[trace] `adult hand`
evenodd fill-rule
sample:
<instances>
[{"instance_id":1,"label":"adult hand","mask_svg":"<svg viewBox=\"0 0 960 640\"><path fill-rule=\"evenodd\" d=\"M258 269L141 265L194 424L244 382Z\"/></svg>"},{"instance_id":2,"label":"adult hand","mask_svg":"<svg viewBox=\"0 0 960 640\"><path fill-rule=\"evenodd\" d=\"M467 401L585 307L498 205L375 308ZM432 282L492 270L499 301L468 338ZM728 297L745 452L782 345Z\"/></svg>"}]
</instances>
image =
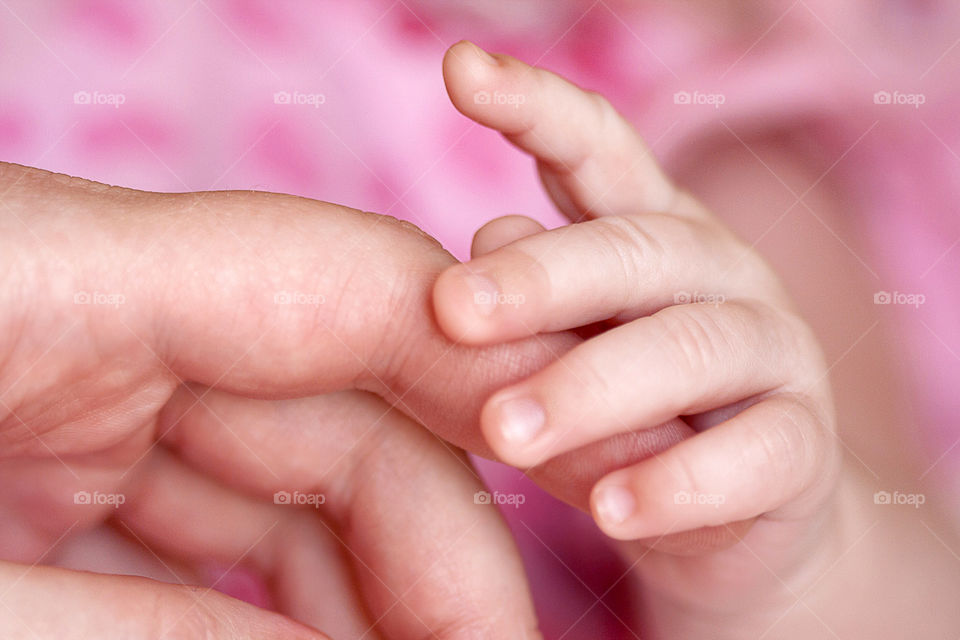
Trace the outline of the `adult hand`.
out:
<instances>
[{"instance_id":1,"label":"adult hand","mask_svg":"<svg viewBox=\"0 0 960 640\"><path fill-rule=\"evenodd\" d=\"M246 561L267 575L278 610L310 626L357 637L371 627L389 638L535 637L536 623L517 553L494 507L473 504L480 484L464 455L416 424L415 419L481 451L476 419L486 394L534 370L576 340L560 335L483 350L460 348L442 336L431 320L429 294L436 275L455 261L438 244L411 226L386 217L289 196L244 192L157 194L116 188L6 163L0 166L0 499L5 525L0 534L0 636L98 637L320 637L308 627L218 594L145 580L36 566L62 538L109 524L178 563ZM264 501L277 490L325 501L318 511ZM398 411L371 390L388 395Z\"/></svg>"}]
</instances>

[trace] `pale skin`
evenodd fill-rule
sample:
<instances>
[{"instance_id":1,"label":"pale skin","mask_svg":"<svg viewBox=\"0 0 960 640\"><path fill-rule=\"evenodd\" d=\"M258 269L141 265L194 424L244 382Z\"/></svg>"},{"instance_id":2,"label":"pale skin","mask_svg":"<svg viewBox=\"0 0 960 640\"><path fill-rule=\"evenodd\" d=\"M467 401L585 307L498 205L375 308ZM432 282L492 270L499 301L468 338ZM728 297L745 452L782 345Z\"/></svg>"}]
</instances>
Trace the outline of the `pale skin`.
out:
<instances>
[{"instance_id":1,"label":"pale skin","mask_svg":"<svg viewBox=\"0 0 960 640\"><path fill-rule=\"evenodd\" d=\"M484 405L480 421L486 439L500 458L538 475L538 465L559 455L568 458L613 435L653 428L680 415L690 427L685 439L653 457L604 475L592 488L588 504L600 528L615 539L645 541L621 545L642 585L645 630L654 637L948 637L960 624L949 602L960 592L956 537L934 506L920 515L874 504L872 493L883 486L917 490L924 468L902 426L904 417L883 340L884 325L853 358L854 369L840 367L842 417L851 423L840 427L828 375L859 340L822 311L831 308L870 324L872 292L851 248L825 242L823 224L792 221L768 249L790 277L786 287L758 250L736 236L724 220L668 180L634 131L603 98L507 56L491 57L467 42L449 50L443 70L452 102L465 115L504 134L506 139L535 158L545 188L573 225L546 232L537 222L517 215L495 220L476 233L472 261L446 270L433 292L438 321L447 334L465 343L485 345L603 322L602 331L529 378L495 393ZM747 237L760 237L769 227L761 221L776 216L821 176L776 144L768 144L765 167L738 145L717 154L730 170L714 171L714 158L691 168L687 181L720 206ZM845 231L842 201L828 188L820 188L805 202ZM525 96L519 108L473 101L477 90ZM678 304L677 291L724 295L722 304ZM819 316L816 333L802 317L802 309ZM829 361L817 343L818 333L831 345ZM675 498L704 495L702 505Z\"/></svg>"},{"instance_id":2,"label":"pale skin","mask_svg":"<svg viewBox=\"0 0 960 640\"><path fill-rule=\"evenodd\" d=\"M2 316L0 320L0 447L0 502L5 526L0 529L0 636L53 638L126 637L319 638L319 628L333 637L440 638L505 638L519 631L535 637L536 622L519 558L495 507L473 503L481 484L461 451L441 441L369 389L396 389L395 404L426 421L467 433L488 391L544 364L550 356L542 344L489 349L482 356L447 341L428 319L429 286L454 259L424 234L393 219L289 196L250 193L154 194L111 187L5 163L0 165ZM242 561L265 576L280 616L209 591L136 578L108 577L38 566L62 535L112 528L175 567ZM326 496L321 509L275 505L270 497L278 489ZM125 495L122 506L74 504L77 491ZM323 295L322 304L276 304L278 291ZM461 397L472 386L477 400ZM181 572L162 576L175 583ZM550 342L563 350L563 336Z\"/></svg>"},{"instance_id":3,"label":"pale skin","mask_svg":"<svg viewBox=\"0 0 960 640\"><path fill-rule=\"evenodd\" d=\"M357 637L372 624L383 638L534 638L536 624L516 551L494 509L472 504L479 482L456 446L522 467L556 496L593 513L603 531L618 539L642 586L643 633L655 637L878 637L940 637L960 624L952 607L960 588L950 554L913 518L872 505L872 487L835 437L866 428L839 424L818 342L771 268L704 206L677 189L656 166L631 128L600 98L503 55L491 60L466 42L449 52L443 70L454 106L536 156L553 201L578 224L550 233L522 216L494 221L474 238L474 260L461 267L425 234L390 219L304 198L254 193L154 194L114 188L12 165L0 165L0 274L0 436L3 449L1 507L9 523L0 533L4 559L0 635L36 633L42 637L130 636L295 637ZM169 560L188 565L211 557L230 563L243 555L269 577L279 616L224 597L137 578L106 577L30 565L76 521L81 530L122 524ZM505 419L504 400L520 395L543 404L542 438L522 442L523 429ZM502 294L522 293L526 302L480 315L465 275L492 278ZM271 492L296 486L328 496L321 513L270 504ZM73 492L93 488L129 496L120 510L74 505ZM480 89L522 93L528 98L521 110L474 103ZM676 290L725 292L723 305L674 305ZM77 291L123 293L119 306L74 303ZM323 295L322 304L277 305L279 291ZM722 504L681 504L676 492L725 497ZM924 610L890 606L909 596L923 601ZM613 318L599 335L580 326ZM933 512L925 522L951 543ZM874 520L881 535L859 538ZM891 464L878 455L870 464L885 471Z\"/></svg>"}]
</instances>

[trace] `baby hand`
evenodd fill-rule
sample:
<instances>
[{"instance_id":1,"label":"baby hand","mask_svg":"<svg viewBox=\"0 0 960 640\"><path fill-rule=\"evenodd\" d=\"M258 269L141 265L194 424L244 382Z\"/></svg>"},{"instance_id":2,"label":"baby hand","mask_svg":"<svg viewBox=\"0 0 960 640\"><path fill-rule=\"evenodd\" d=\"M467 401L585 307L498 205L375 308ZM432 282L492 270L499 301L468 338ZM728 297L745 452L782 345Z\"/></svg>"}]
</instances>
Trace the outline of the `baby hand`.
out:
<instances>
[{"instance_id":1,"label":"baby hand","mask_svg":"<svg viewBox=\"0 0 960 640\"><path fill-rule=\"evenodd\" d=\"M500 343L535 334L579 328L593 336L533 375L494 394L484 405L480 422L487 442L502 460L524 469L619 434L648 430L680 416L696 433L657 454L606 474L593 487L589 505L601 530L619 540L654 539L713 526L731 534L723 545L747 540L698 563L656 552L644 561L645 585L680 600L707 595L709 606L744 600L745 593L767 598L780 570L797 565L835 487L839 461L834 412L824 359L812 332L796 312L781 283L762 258L700 204L670 183L632 127L599 95L583 91L562 78L505 56L491 57L467 42L449 50L443 68L451 101L465 115L504 134L510 142L535 157L543 184L556 205L575 225L547 231L530 219L514 216L493 221L476 234L473 260L447 269L435 284L434 303L439 325L453 339L475 345ZM524 96L512 101L475 100L475 95Z\"/></svg>"}]
</instances>

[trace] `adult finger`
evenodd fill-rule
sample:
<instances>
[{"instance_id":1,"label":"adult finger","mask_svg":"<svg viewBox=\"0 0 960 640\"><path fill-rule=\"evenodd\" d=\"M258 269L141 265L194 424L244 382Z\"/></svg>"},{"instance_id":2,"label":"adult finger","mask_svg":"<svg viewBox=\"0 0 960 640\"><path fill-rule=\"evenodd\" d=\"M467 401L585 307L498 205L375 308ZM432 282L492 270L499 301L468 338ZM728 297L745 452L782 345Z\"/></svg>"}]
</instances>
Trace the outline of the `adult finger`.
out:
<instances>
[{"instance_id":1,"label":"adult finger","mask_svg":"<svg viewBox=\"0 0 960 640\"><path fill-rule=\"evenodd\" d=\"M365 634L373 640L380 636L371 631L372 622L364 609L346 550L316 509L296 509L233 490L192 468L160 447L141 466L136 481L125 487L126 499L112 520L117 530L158 555L200 567L220 566L248 570L268 588L271 608L300 622L323 630L334 638L359 638ZM180 582L180 576L172 573L164 579Z\"/></svg>"},{"instance_id":2,"label":"adult finger","mask_svg":"<svg viewBox=\"0 0 960 640\"><path fill-rule=\"evenodd\" d=\"M510 534L493 506L475 502L475 493L483 488L462 452L451 448L370 393L345 392L297 400L275 401L249 400L213 390L200 406L187 391L175 396L163 416L163 424L172 426L169 441L191 464L235 486L268 496L283 490L290 496L323 494L323 510L352 561L373 619L386 637L416 639L434 636L447 639L516 637L523 633L536 638L536 622L523 570Z\"/></svg>"},{"instance_id":3,"label":"adult finger","mask_svg":"<svg viewBox=\"0 0 960 640\"><path fill-rule=\"evenodd\" d=\"M167 638L171 640L201 637L227 640L284 639L325 640L327 636L276 613L272 613L208 589L190 586L176 586L139 577L103 575L42 566L26 566L0 561L0 638L36 638L55 640L83 640L87 638Z\"/></svg>"},{"instance_id":4,"label":"adult finger","mask_svg":"<svg viewBox=\"0 0 960 640\"><path fill-rule=\"evenodd\" d=\"M16 346L26 368L41 359L38 375L23 382L17 368L0 372L5 384L0 425L9 425L11 436L25 430L11 415L20 416L36 434L57 425L63 450L77 451L77 433L90 448L89 435L99 429L106 437L121 438L111 424L147 414L164 401L178 380L194 381L252 397L295 397L356 386L384 394L442 435L481 454L490 454L475 427L482 399L494 389L537 369L578 340L572 334L477 350L461 346L442 335L431 315L430 292L438 273L456 262L439 244L408 223L339 206L285 195L243 192L159 194L120 189L15 165L0 165L0 184L6 205L30 217L29 234L17 220L0 216L0 266L23 274L29 284L15 290L28 298L6 306L3 337L22 335L21 328L52 327L75 334L51 346L48 339L20 340ZM44 400L84 376L100 380L91 368L107 359L121 373L109 379L117 393L132 389L130 406L104 416L104 407L84 407L83 417L63 425L70 412L46 412ZM0 356L13 349L0 342Z\"/></svg>"}]
</instances>

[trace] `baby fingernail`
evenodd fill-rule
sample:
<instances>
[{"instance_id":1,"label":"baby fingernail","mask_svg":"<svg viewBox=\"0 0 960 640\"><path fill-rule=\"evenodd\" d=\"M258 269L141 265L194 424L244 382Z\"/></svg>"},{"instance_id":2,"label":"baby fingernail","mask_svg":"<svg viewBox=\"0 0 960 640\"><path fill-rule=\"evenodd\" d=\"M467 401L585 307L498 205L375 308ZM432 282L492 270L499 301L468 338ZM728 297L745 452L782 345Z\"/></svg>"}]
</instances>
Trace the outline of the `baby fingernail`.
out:
<instances>
[{"instance_id":1,"label":"baby fingernail","mask_svg":"<svg viewBox=\"0 0 960 640\"><path fill-rule=\"evenodd\" d=\"M472 45L478 57L483 61L488 64L495 64L497 63L496 59L480 47L475 44L471 42L470 44Z\"/></svg>"},{"instance_id":2,"label":"baby fingernail","mask_svg":"<svg viewBox=\"0 0 960 640\"><path fill-rule=\"evenodd\" d=\"M503 402L499 408L501 433L505 441L514 444L521 445L530 442L542 429L546 420L545 411L539 403L529 398L515 398Z\"/></svg>"},{"instance_id":3,"label":"baby fingernail","mask_svg":"<svg viewBox=\"0 0 960 640\"><path fill-rule=\"evenodd\" d=\"M637 504L632 492L621 486L612 485L599 489L596 501L596 506L598 517L608 523L613 524L621 524L634 514Z\"/></svg>"},{"instance_id":4,"label":"baby fingernail","mask_svg":"<svg viewBox=\"0 0 960 640\"><path fill-rule=\"evenodd\" d=\"M476 274L468 274L463 277L463 281L472 293L473 300L476 310L479 315L486 316L490 315L493 311L498 299L499 293L499 289L495 282L484 276Z\"/></svg>"}]
</instances>

